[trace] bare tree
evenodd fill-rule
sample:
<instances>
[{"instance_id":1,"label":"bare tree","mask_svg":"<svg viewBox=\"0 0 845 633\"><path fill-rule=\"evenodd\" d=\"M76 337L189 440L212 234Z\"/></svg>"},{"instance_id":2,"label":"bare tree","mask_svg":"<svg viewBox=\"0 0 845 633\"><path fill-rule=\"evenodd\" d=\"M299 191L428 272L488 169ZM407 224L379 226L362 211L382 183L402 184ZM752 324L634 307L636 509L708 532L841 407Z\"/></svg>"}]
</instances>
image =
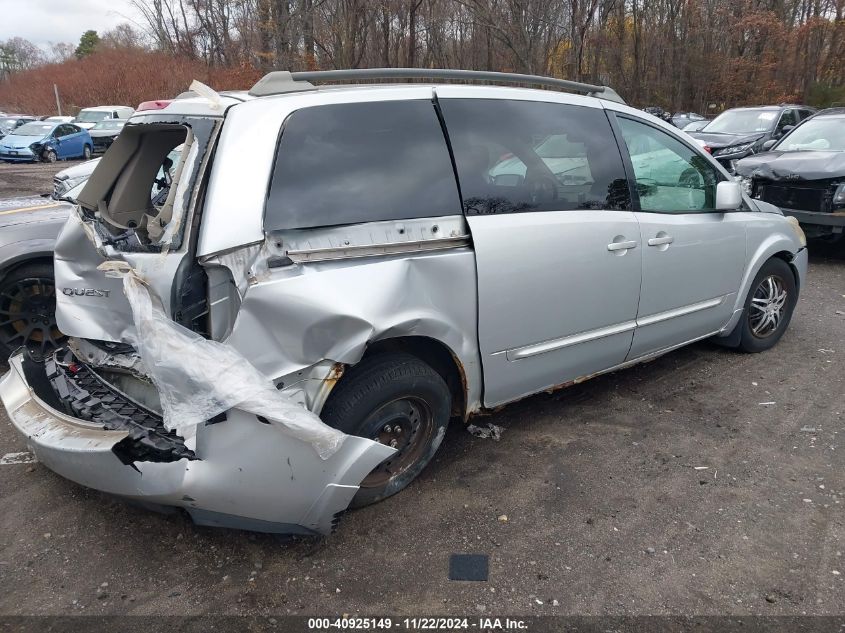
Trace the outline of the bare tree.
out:
<instances>
[{"instance_id":1,"label":"bare tree","mask_svg":"<svg viewBox=\"0 0 845 633\"><path fill-rule=\"evenodd\" d=\"M212 67L337 68L371 66L442 66L553 74L558 76L614 85L631 103L706 111L711 104L722 106L787 99L810 99L815 94L845 92L845 0L568 0L133 0L143 18L144 30L153 48L172 54L202 61Z\"/></svg>"}]
</instances>

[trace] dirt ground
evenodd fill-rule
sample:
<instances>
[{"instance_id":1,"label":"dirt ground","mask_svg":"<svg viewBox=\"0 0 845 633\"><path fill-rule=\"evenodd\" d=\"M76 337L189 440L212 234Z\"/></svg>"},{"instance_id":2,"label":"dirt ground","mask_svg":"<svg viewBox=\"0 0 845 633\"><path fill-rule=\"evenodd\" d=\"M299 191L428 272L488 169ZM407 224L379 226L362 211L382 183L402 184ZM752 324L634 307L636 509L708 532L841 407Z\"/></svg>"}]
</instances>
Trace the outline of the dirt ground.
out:
<instances>
[{"instance_id":1,"label":"dirt ground","mask_svg":"<svg viewBox=\"0 0 845 633\"><path fill-rule=\"evenodd\" d=\"M12 197L23 195L37 195L52 192L52 177L61 170L83 162L79 160L69 160L67 161L58 161L54 163L6 163L0 162L0 198Z\"/></svg>"},{"instance_id":2,"label":"dirt ground","mask_svg":"<svg viewBox=\"0 0 845 633\"><path fill-rule=\"evenodd\" d=\"M843 614L845 591L845 257L814 248L808 280L789 330L777 348L762 355L742 355L702 342L651 362L554 393L531 397L485 419L505 428L501 441L479 439L454 426L434 461L406 491L377 505L347 514L329 539L284 541L267 535L195 527L182 515L159 516L67 482L39 464L0 464L0 614L222 614L285 615L393 614L398 615L704 614L765 615ZM451 553L487 554L491 558L489 582L448 581ZM27 450L4 414L0 414L0 455ZM45 167L0 169L0 190L4 196L15 181Z\"/></svg>"}]
</instances>

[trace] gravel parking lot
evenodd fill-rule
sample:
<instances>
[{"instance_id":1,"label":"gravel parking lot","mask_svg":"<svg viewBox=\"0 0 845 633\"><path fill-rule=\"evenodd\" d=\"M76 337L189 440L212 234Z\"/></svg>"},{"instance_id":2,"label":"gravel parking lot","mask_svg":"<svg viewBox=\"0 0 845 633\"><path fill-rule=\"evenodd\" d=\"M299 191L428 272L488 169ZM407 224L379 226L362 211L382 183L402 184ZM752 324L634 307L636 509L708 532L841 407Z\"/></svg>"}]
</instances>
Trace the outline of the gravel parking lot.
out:
<instances>
[{"instance_id":1,"label":"gravel parking lot","mask_svg":"<svg viewBox=\"0 0 845 633\"><path fill-rule=\"evenodd\" d=\"M0 163L0 198L4 198L25 195L35 195L52 192L52 179L55 174L64 169L82 162L77 160L71 161L58 161L54 163L21 163L17 164L11 163Z\"/></svg>"},{"instance_id":2,"label":"gravel parking lot","mask_svg":"<svg viewBox=\"0 0 845 633\"><path fill-rule=\"evenodd\" d=\"M158 515L64 481L38 463L0 464L0 614L278 614L337 615L345 613L438 614L764 614L768 615L841 614L845 603L845 305L845 257L820 247L813 249L808 280L789 331L776 349L761 355L740 355L703 342L649 363L550 394L528 398L484 419L505 428L501 441L479 439L453 426L433 464L404 492L377 505L345 515L336 534L325 540L283 540L272 536L195 527L182 514ZM0 166L0 196L48 191L53 173L66 165ZM447 580L450 553L489 554L489 582L460 582ZM26 445L0 413L0 455L26 451Z\"/></svg>"}]
</instances>

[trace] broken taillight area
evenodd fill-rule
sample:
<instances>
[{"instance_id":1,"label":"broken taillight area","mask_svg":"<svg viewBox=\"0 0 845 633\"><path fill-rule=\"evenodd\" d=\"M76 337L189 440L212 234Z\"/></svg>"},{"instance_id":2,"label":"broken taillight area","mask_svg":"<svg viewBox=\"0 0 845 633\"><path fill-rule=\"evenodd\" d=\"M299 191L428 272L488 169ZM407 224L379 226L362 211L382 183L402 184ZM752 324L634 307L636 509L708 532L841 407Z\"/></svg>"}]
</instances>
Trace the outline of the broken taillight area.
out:
<instances>
[{"instance_id":1,"label":"broken taillight area","mask_svg":"<svg viewBox=\"0 0 845 633\"><path fill-rule=\"evenodd\" d=\"M128 432L127 437L115 444L112 450L123 463L129 465L135 462L172 462L184 459L193 460L197 459L193 451L186 446L183 438L165 428L160 414L141 404L109 382L94 369L80 360L69 349L63 348L42 360L26 355L23 364L24 373L35 394L50 406L75 418L100 425L105 430L119 430Z\"/></svg>"}]
</instances>

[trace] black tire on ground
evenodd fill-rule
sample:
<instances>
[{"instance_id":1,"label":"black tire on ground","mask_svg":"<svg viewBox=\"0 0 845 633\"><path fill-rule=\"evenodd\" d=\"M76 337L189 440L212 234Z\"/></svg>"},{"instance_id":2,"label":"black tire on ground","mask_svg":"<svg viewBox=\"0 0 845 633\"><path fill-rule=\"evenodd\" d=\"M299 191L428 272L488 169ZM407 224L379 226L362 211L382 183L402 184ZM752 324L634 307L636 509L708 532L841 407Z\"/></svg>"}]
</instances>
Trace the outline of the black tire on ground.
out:
<instances>
[{"instance_id":1,"label":"black tire on ground","mask_svg":"<svg viewBox=\"0 0 845 633\"><path fill-rule=\"evenodd\" d=\"M55 313L56 308L53 264L40 262L20 266L0 279L0 353L3 361L15 350L25 345L37 353L42 354L55 348L64 338L56 326Z\"/></svg>"},{"instance_id":2,"label":"black tire on ground","mask_svg":"<svg viewBox=\"0 0 845 633\"><path fill-rule=\"evenodd\" d=\"M83 160L88 160L91 158L92 152L91 146L85 143L83 151L83 157L82 155Z\"/></svg>"},{"instance_id":3,"label":"black tire on ground","mask_svg":"<svg viewBox=\"0 0 845 633\"><path fill-rule=\"evenodd\" d=\"M774 256L765 263L754 278L744 305L744 311L739 325L741 332L738 349L750 353L758 353L772 348L780 339L788 327L798 298L797 286L794 274L789 264Z\"/></svg>"},{"instance_id":4,"label":"black tire on ground","mask_svg":"<svg viewBox=\"0 0 845 633\"><path fill-rule=\"evenodd\" d=\"M56 153L53 149L49 149L42 154L42 158L44 162L52 163L56 162L58 158Z\"/></svg>"},{"instance_id":5,"label":"black tire on ground","mask_svg":"<svg viewBox=\"0 0 845 633\"><path fill-rule=\"evenodd\" d=\"M432 458L442 441L450 417L451 395L448 386L441 376L428 365L412 355L403 353L389 353L370 358L349 369L331 393L321 413L321 418L329 425L349 434L368 438L397 448L399 452L378 466L366 477L352 502L351 507L359 507L375 503L400 491L419 475Z\"/></svg>"}]
</instances>

